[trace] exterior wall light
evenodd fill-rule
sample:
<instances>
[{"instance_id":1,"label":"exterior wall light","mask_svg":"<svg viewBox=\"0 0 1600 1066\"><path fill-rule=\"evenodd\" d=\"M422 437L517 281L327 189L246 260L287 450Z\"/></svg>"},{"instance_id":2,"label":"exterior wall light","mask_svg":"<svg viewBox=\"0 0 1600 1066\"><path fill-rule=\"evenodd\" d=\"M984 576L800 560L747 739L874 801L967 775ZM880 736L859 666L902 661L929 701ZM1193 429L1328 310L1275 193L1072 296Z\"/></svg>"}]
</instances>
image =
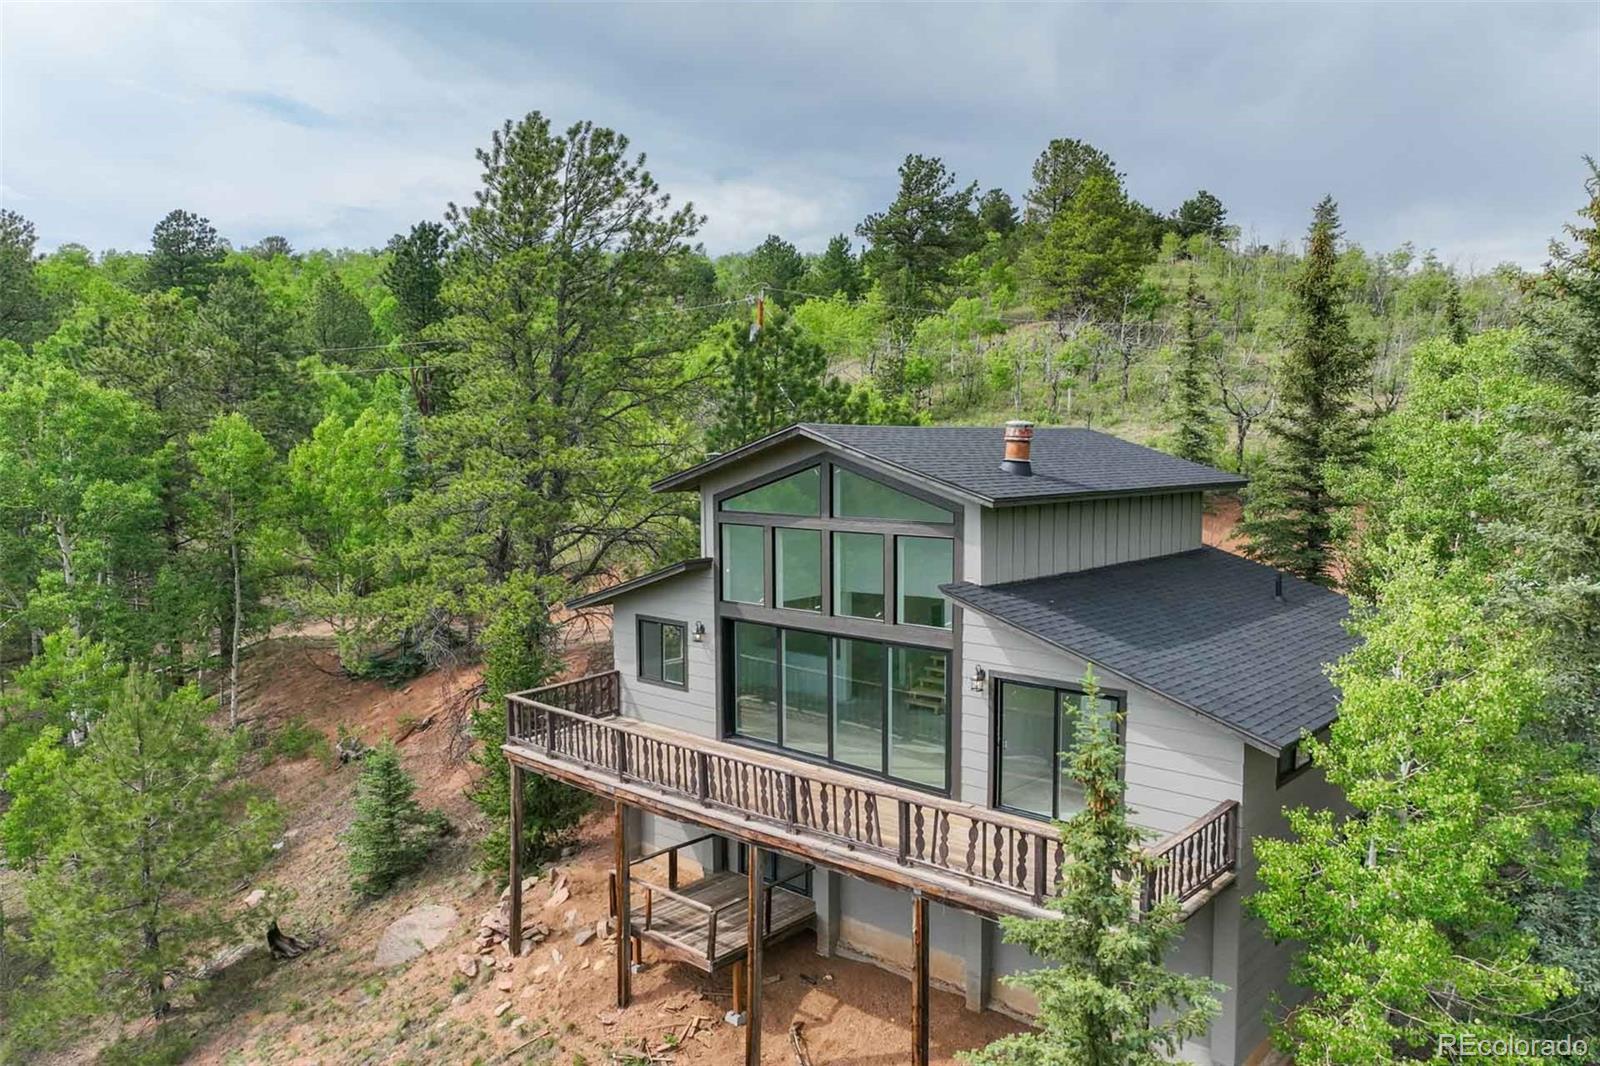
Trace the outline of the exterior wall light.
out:
<instances>
[{"instance_id":1,"label":"exterior wall light","mask_svg":"<svg viewBox=\"0 0 1600 1066\"><path fill-rule=\"evenodd\" d=\"M970 681L970 687L973 692L984 692L987 678L987 674L984 668L980 665L973 668Z\"/></svg>"},{"instance_id":2,"label":"exterior wall light","mask_svg":"<svg viewBox=\"0 0 1600 1066\"><path fill-rule=\"evenodd\" d=\"M704 623L700 621L696 621L693 626L692 633L692 640L697 643L703 642L706 630Z\"/></svg>"}]
</instances>

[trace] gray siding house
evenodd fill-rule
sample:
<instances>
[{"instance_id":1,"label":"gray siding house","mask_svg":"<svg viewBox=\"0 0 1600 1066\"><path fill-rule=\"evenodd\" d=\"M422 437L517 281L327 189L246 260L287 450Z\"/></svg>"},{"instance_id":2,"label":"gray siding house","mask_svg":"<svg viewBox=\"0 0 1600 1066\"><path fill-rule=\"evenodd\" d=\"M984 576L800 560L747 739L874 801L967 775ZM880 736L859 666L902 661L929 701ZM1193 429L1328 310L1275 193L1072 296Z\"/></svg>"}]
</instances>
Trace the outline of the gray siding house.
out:
<instances>
[{"instance_id":1,"label":"gray siding house","mask_svg":"<svg viewBox=\"0 0 1600 1066\"><path fill-rule=\"evenodd\" d=\"M1210 1033L1183 1049L1190 1062L1235 1064L1266 1055L1268 1012L1293 1003L1286 947L1272 943L1240 907L1256 881L1251 839L1284 832L1283 808L1337 802L1297 743L1332 722L1338 698L1323 669L1351 648L1342 596L1201 544L1203 493L1241 486L1243 479L1086 429L794 426L661 481L655 489L699 493L701 555L574 601L573 609L612 609L615 670L510 698L506 749L514 774L549 773L616 802L619 1002L627 1002L630 965L654 955L734 975L736 1018L751 1021L752 1055L759 1056L760 958L765 943L811 927L818 952L869 960L911 976L917 1040L907 1059L925 1063L929 984L963 993L968 1007L1029 1016L1035 1005L1000 978L1040 964L1000 938L997 916L1041 914L1064 856L1049 821L1076 810L1078 795L1060 767L1091 666L1102 698L1123 712L1128 808L1168 863L1145 886L1145 899L1176 895L1187 921L1170 966L1216 978L1228 991ZM667 884L639 872L646 861L669 863Z\"/></svg>"}]
</instances>

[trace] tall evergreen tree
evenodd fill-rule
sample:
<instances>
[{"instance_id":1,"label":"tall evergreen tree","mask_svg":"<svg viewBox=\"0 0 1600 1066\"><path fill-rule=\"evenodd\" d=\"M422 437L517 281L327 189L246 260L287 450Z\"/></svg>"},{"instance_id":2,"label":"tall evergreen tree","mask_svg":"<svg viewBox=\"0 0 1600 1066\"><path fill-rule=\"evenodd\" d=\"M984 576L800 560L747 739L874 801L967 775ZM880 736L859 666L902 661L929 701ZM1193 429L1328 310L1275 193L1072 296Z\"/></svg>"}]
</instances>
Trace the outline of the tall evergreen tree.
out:
<instances>
[{"instance_id":1,"label":"tall evergreen tree","mask_svg":"<svg viewBox=\"0 0 1600 1066\"><path fill-rule=\"evenodd\" d=\"M983 193L977 204L978 221L983 232L994 234L1002 238L1009 237L1018 227L1020 220L1016 207L1010 195L1000 188L992 188Z\"/></svg>"},{"instance_id":2,"label":"tall evergreen tree","mask_svg":"<svg viewBox=\"0 0 1600 1066\"><path fill-rule=\"evenodd\" d=\"M317 280L304 316L304 335L306 346L314 351L325 353L335 362L362 362L361 352L351 350L372 346L376 336L371 314L360 298L335 272L330 272Z\"/></svg>"},{"instance_id":3,"label":"tall evergreen tree","mask_svg":"<svg viewBox=\"0 0 1600 1066\"><path fill-rule=\"evenodd\" d=\"M1004 979L1035 994L1039 1005L1034 1030L1000 1039L965 1059L976 1066L1150 1066L1170 1062L1185 1039L1203 1034L1217 1011L1220 986L1208 978L1169 970L1164 955L1184 932L1177 903L1169 898L1139 916L1139 897L1152 862L1142 844L1142 831L1128 821L1116 711L1103 708L1092 672L1086 676L1075 727L1073 751L1062 754L1068 773L1083 789L1083 808L1058 824L1066 855L1058 894L1046 904L1058 917L1029 919L1006 917L1001 921L1005 941L1021 945L1047 966Z\"/></svg>"},{"instance_id":4,"label":"tall evergreen tree","mask_svg":"<svg viewBox=\"0 0 1600 1066\"><path fill-rule=\"evenodd\" d=\"M1521 351L1521 367L1547 399L1539 404L1533 392L1519 406L1527 417L1508 441L1513 459L1508 516L1495 532L1510 550L1512 601L1518 613L1539 625L1549 635L1543 663L1553 679L1552 694L1560 738L1581 745L1587 767L1600 772L1600 272L1600 168L1591 159L1585 188L1588 198L1564 242L1553 242L1550 262L1525 301L1527 340ZM1600 1047L1600 823L1600 815L1591 806L1583 837L1589 848L1588 874L1581 886L1537 888L1524 902L1526 924L1539 936L1541 958L1573 971L1577 993L1541 1019L1546 1034L1581 1031Z\"/></svg>"},{"instance_id":5,"label":"tall evergreen tree","mask_svg":"<svg viewBox=\"0 0 1600 1066\"><path fill-rule=\"evenodd\" d=\"M1176 455L1194 462L1209 464L1214 461L1216 420L1214 413L1214 399L1203 347L1207 331L1202 322L1206 309L1193 268L1188 273L1183 311L1180 322L1175 387L1178 422L1175 435Z\"/></svg>"},{"instance_id":6,"label":"tall evergreen tree","mask_svg":"<svg viewBox=\"0 0 1600 1066\"><path fill-rule=\"evenodd\" d=\"M208 701L192 686L163 696L161 682L147 673L133 672L65 777L42 781L59 807L64 826L39 874L26 887L40 945L49 953L58 983L85 1014L111 1008L127 1014L164 1014L207 953L237 942L250 913L235 906L234 890L266 860L279 823L275 807L242 791L236 776L243 737L227 738L207 725Z\"/></svg>"},{"instance_id":7,"label":"tall evergreen tree","mask_svg":"<svg viewBox=\"0 0 1600 1066\"><path fill-rule=\"evenodd\" d=\"M774 234L769 234L744 260L741 281L752 293L765 289L772 290L775 297L785 303L792 303L804 298L801 286L807 267L805 259L793 244Z\"/></svg>"},{"instance_id":8,"label":"tall evergreen tree","mask_svg":"<svg viewBox=\"0 0 1600 1066\"><path fill-rule=\"evenodd\" d=\"M1145 266L1155 257L1140 220L1116 178L1093 171L1077 186L1074 194L1044 228L1041 237L1027 252L1022 265L1035 310L1062 325L1074 317L1093 315L1117 317L1141 280Z\"/></svg>"},{"instance_id":9,"label":"tall evergreen tree","mask_svg":"<svg viewBox=\"0 0 1600 1066\"><path fill-rule=\"evenodd\" d=\"M828 377L828 354L797 329L787 313L770 310L763 328L754 331L748 323L733 321L720 326L720 346L712 389L714 420L707 432L707 447L716 451L726 451L799 421L852 422L858 407L849 388L836 377Z\"/></svg>"},{"instance_id":10,"label":"tall evergreen tree","mask_svg":"<svg viewBox=\"0 0 1600 1066\"><path fill-rule=\"evenodd\" d=\"M32 223L19 214L8 209L0 209L0 340L11 340L25 347L44 336L49 330L49 305L40 286L35 270L36 231Z\"/></svg>"},{"instance_id":11,"label":"tall evergreen tree","mask_svg":"<svg viewBox=\"0 0 1600 1066\"><path fill-rule=\"evenodd\" d=\"M1340 232L1337 206L1330 196L1318 204L1308 238L1306 256L1293 285L1294 331L1279 368L1278 408L1267 429L1277 445L1248 502L1241 527L1251 556L1316 582L1331 583L1335 569L1333 518L1343 502L1333 492L1330 479L1338 469L1351 466L1361 456L1364 425L1353 403L1370 365L1370 349L1356 336L1351 325L1347 282L1341 272L1338 244Z\"/></svg>"},{"instance_id":12,"label":"tall evergreen tree","mask_svg":"<svg viewBox=\"0 0 1600 1066\"><path fill-rule=\"evenodd\" d=\"M890 307L891 326L902 340L909 337L917 321L945 304L955 262L974 248L975 229L973 210L976 183L957 188L955 177L938 158L909 154L899 168L899 187L895 198L885 210L868 215L855 231L870 244L863 258L867 273L880 288Z\"/></svg>"},{"instance_id":13,"label":"tall evergreen tree","mask_svg":"<svg viewBox=\"0 0 1600 1066\"><path fill-rule=\"evenodd\" d=\"M288 446L312 422L312 413L302 401L300 375L292 359L293 320L250 275L228 270L211 287L195 321L195 343L201 358L202 369L197 375L206 414L240 413L280 448Z\"/></svg>"},{"instance_id":14,"label":"tall evergreen tree","mask_svg":"<svg viewBox=\"0 0 1600 1066\"><path fill-rule=\"evenodd\" d=\"M436 222L424 221L413 226L408 233L395 235L388 243L389 258L380 277L395 298L401 326L410 337L418 336L428 327L441 320L444 312L440 297L449 237L444 226Z\"/></svg>"},{"instance_id":15,"label":"tall evergreen tree","mask_svg":"<svg viewBox=\"0 0 1600 1066\"><path fill-rule=\"evenodd\" d=\"M1203 189L1182 204L1172 216L1171 224L1180 236L1186 238L1196 235L1204 235L1219 242L1224 238L1227 212L1221 201L1214 195Z\"/></svg>"},{"instance_id":16,"label":"tall evergreen tree","mask_svg":"<svg viewBox=\"0 0 1600 1066\"><path fill-rule=\"evenodd\" d=\"M1052 223L1074 198L1083 182L1091 176L1103 177L1120 186L1123 176L1106 153L1085 142L1070 138L1052 139L1031 168L1033 183L1025 198L1025 219L1030 225L1045 227Z\"/></svg>"},{"instance_id":17,"label":"tall evergreen tree","mask_svg":"<svg viewBox=\"0 0 1600 1066\"><path fill-rule=\"evenodd\" d=\"M417 568L416 614L437 609L481 616L487 702L475 721L484 773L475 797L495 825L506 826L508 770L498 749L504 734L503 694L543 683L560 667L552 607L619 563L625 554L649 554L682 520L676 504L648 491L648 485L684 458L683 359L694 323L675 306L678 266L701 219L689 205L675 209L619 133L583 122L557 133L537 111L494 132L490 147L479 152L484 184L471 203L449 209L455 259L443 296L448 316L438 329L456 348L446 362L455 383L451 408L424 421L423 453L438 482L406 504L401 517L414 531L408 557ZM564 828L576 808L572 791L537 777L529 789L527 821L533 843ZM505 830L495 830L486 845L496 862L505 854Z\"/></svg>"},{"instance_id":18,"label":"tall evergreen tree","mask_svg":"<svg viewBox=\"0 0 1600 1066\"><path fill-rule=\"evenodd\" d=\"M226 250L209 220L187 211L175 209L158 222L153 230L145 280L151 289L159 291L175 288L192 297L203 297L212 283Z\"/></svg>"},{"instance_id":19,"label":"tall evergreen tree","mask_svg":"<svg viewBox=\"0 0 1600 1066\"><path fill-rule=\"evenodd\" d=\"M849 238L842 233L831 237L824 252L811 264L806 287L812 293L825 299L841 294L848 300L857 300L864 293L864 282L860 260L853 252Z\"/></svg>"}]
</instances>

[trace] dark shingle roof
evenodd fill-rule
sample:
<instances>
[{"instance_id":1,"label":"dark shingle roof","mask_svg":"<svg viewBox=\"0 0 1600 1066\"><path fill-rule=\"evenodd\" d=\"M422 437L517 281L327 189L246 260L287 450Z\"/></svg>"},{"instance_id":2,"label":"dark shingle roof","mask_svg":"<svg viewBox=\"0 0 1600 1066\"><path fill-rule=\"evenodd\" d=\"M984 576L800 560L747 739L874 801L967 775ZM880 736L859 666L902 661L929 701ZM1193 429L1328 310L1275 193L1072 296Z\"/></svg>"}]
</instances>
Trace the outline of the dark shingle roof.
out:
<instances>
[{"instance_id":1,"label":"dark shingle roof","mask_svg":"<svg viewBox=\"0 0 1600 1066\"><path fill-rule=\"evenodd\" d=\"M577 609L609 603L622 594L633 591L682 574L701 570L711 566L712 560L709 556L679 561L640 576L567 601L566 608Z\"/></svg>"},{"instance_id":2,"label":"dark shingle roof","mask_svg":"<svg viewBox=\"0 0 1600 1066\"><path fill-rule=\"evenodd\" d=\"M872 426L801 423L657 482L656 489L688 488L698 484L703 476L798 435L850 452L863 455L947 485L991 505L1039 503L1048 500L1167 491L1231 488L1246 484L1240 476L1184 460L1100 432L1079 428L1039 428L1033 432L1031 477L1001 471L1002 435L1001 428Z\"/></svg>"},{"instance_id":3,"label":"dark shingle roof","mask_svg":"<svg viewBox=\"0 0 1600 1066\"><path fill-rule=\"evenodd\" d=\"M1356 641L1343 627L1349 604L1343 595L1284 574L1282 603L1274 597L1276 570L1209 547L1179 554L1076 573L989 586L961 583L945 586L945 591L959 602L1129 678L1240 733L1272 752L1297 739L1302 730L1317 730L1335 718L1338 694L1323 669L1353 647Z\"/></svg>"}]
</instances>

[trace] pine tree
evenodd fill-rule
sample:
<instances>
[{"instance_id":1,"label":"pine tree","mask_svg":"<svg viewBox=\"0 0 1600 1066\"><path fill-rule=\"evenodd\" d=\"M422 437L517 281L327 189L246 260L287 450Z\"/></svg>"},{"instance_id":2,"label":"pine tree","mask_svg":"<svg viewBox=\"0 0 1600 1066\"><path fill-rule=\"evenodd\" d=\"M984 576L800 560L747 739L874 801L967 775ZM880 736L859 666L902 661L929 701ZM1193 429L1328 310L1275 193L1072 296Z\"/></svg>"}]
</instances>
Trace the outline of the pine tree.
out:
<instances>
[{"instance_id":1,"label":"pine tree","mask_svg":"<svg viewBox=\"0 0 1600 1066\"><path fill-rule=\"evenodd\" d=\"M1117 178L1095 171L1076 184L1074 194L1043 229L1039 239L1025 254L1022 265L1034 309L1062 325L1075 316L1117 316L1129 294L1137 289L1145 267L1156 255L1140 220Z\"/></svg>"},{"instance_id":2,"label":"pine tree","mask_svg":"<svg viewBox=\"0 0 1600 1066\"><path fill-rule=\"evenodd\" d=\"M939 158L908 155L899 169L900 182L895 199L884 211L871 214L858 225L856 233L870 243L864 258L867 273L880 288L890 307L890 325L898 338L907 340L920 319L948 302L948 289L956 261L975 248L977 235L973 204L977 183L957 188L955 177Z\"/></svg>"},{"instance_id":3,"label":"pine tree","mask_svg":"<svg viewBox=\"0 0 1600 1066\"><path fill-rule=\"evenodd\" d=\"M448 211L454 254L437 335L453 343L442 363L453 378L452 404L424 421L422 452L434 480L396 513L409 534L403 561L417 574L409 590L413 624L435 615L475 615L485 623L476 636L484 658L485 701L473 719L483 773L473 797L495 827L484 841L487 861L500 870L505 857L509 771L502 753L505 693L544 684L560 667L560 625L551 618L554 606L627 558L655 552L682 522L680 507L647 487L686 458L690 405L684 403L685 357L698 322L676 307L681 264L702 217L664 196L623 135L583 122L558 133L537 111L494 132L491 146L479 152L484 182L472 202ZM547 778L532 777L527 791L529 847L535 850L570 827L582 805L582 794Z\"/></svg>"},{"instance_id":4,"label":"pine tree","mask_svg":"<svg viewBox=\"0 0 1600 1066\"><path fill-rule=\"evenodd\" d=\"M1090 176L1104 177L1119 185L1123 177L1106 153L1085 142L1070 138L1058 138L1051 140L1032 166L1033 184L1025 198L1025 219L1032 227L1048 227L1075 197L1081 184Z\"/></svg>"},{"instance_id":5,"label":"pine tree","mask_svg":"<svg viewBox=\"0 0 1600 1066\"><path fill-rule=\"evenodd\" d=\"M720 347L712 393L715 420L707 430L707 448L724 452L799 421L854 422L860 406L847 386L836 377L828 376L828 357L821 347L804 336L785 312L771 307L761 328L735 320L720 327Z\"/></svg>"},{"instance_id":6,"label":"pine tree","mask_svg":"<svg viewBox=\"0 0 1600 1066\"><path fill-rule=\"evenodd\" d=\"M1352 333L1346 281L1341 274L1337 244L1340 236L1337 206L1330 196L1317 205L1302 269L1293 284L1295 330L1279 369L1279 406L1267 429L1276 445L1247 505L1242 526L1251 556L1315 582L1331 583L1335 569L1333 518L1344 502L1334 494L1330 477L1360 459L1365 429L1353 401L1370 365L1370 350Z\"/></svg>"},{"instance_id":7,"label":"pine tree","mask_svg":"<svg viewBox=\"0 0 1600 1066\"><path fill-rule=\"evenodd\" d=\"M1448 275L1448 285L1445 302L1445 318L1447 335L1453 344L1465 345L1470 335L1470 331L1463 303L1463 296L1458 278L1453 272Z\"/></svg>"},{"instance_id":8,"label":"pine tree","mask_svg":"<svg viewBox=\"0 0 1600 1066\"><path fill-rule=\"evenodd\" d=\"M1525 423L1507 442L1514 460L1507 520L1495 531L1511 552L1511 586L1516 610L1549 634L1544 665L1550 670L1560 737L1581 745L1586 765L1600 772L1600 522L1600 318L1600 166L1590 159L1585 191L1588 199L1567 231L1569 240L1552 243L1551 261L1524 304L1528 339L1521 352L1521 368L1550 399L1541 404L1521 403ZM1578 993L1554 1008L1542 1022L1545 1033L1581 1032L1600 1047L1600 944L1594 935L1600 921L1600 812L1591 808L1583 836L1589 847L1588 876L1580 886L1538 889L1524 903L1526 923L1539 937L1541 958L1572 970Z\"/></svg>"},{"instance_id":9,"label":"pine tree","mask_svg":"<svg viewBox=\"0 0 1600 1066\"><path fill-rule=\"evenodd\" d=\"M362 352L350 350L371 346L376 338L371 315L365 304L336 273L330 272L317 280L305 313L303 330L306 346L315 352L326 353L333 362L358 363L363 361Z\"/></svg>"},{"instance_id":10,"label":"pine tree","mask_svg":"<svg viewBox=\"0 0 1600 1066\"><path fill-rule=\"evenodd\" d=\"M209 220L179 208L170 212L154 226L147 266L146 282L153 291L180 289L186 296L198 298L205 295L227 250Z\"/></svg>"},{"instance_id":11,"label":"pine tree","mask_svg":"<svg viewBox=\"0 0 1600 1066\"><path fill-rule=\"evenodd\" d=\"M1172 216L1171 223L1180 237L1186 238L1199 234L1219 242L1225 237L1227 209L1216 196L1203 189L1182 204Z\"/></svg>"},{"instance_id":12,"label":"pine tree","mask_svg":"<svg viewBox=\"0 0 1600 1066\"><path fill-rule=\"evenodd\" d=\"M863 294L864 284L860 259L853 253L849 238L842 233L831 237L824 252L812 264L806 286L814 294L825 299L841 293L846 300L856 300Z\"/></svg>"},{"instance_id":13,"label":"pine tree","mask_svg":"<svg viewBox=\"0 0 1600 1066\"><path fill-rule=\"evenodd\" d=\"M400 880L420 866L446 826L441 813L423 809L415 799L415 783L402 767L395 745L387 741L366 753L357 784L354 821L344 837L353 886L364 895L375 896L384 894Z\"/></svg>"},{"instance_id":14,"label":"pine tree","mask_svg":"<svg viewBox=\"0 0 1600 1066\"><path fill-rule=\"evenodd\" d=\"M35 268L36 231L34 225L21 215L8 209L0 209L0 295L0 337L26 346L43 337L49 330L50 308L39 282Z\"/></svg>"},{"instance_id":15,"label":"pine tree","mask_svg":"<svg viewBox=\"0 0 1600 1066\"><path fill-rule=\"evenodd\" d=\"M382 271L381 280L395 297L400 325L407 334L414 337L444 317L440 298L448 240L446 229L438 223L425 221L413 226L407 234L397 234L388 243L389 260Z\"/></svg>"},{"instance_id":16,"label":"pine tree","mask_svg":"<svg viewBox=\"0 0 1600 1066\"><path fill-rule=\"evenodd\" d=\"M1209 464L1214 461L1216 419L1214 415L1213 398L1203 350L1204 332L1201 319L1205 306L1193 269L1188 274L1180 331L1175 391L1178 410L1178 424L1176 432L1176 455L1194 462Z\"/></svg>"},{"instance_id":17,"label":"pine tree","mask_svg":"<svg viewBox=\"0 0 1600 1066\"><path fill-rule=\"evenodd\" d=\"M1032 919L1002 918L1004 937L1050 965L1004 979L1037 995L1039 1006L1034 1031L1002 1038L966 1059L975 1066L1151 1066L1169 1061L1186 1039L1203 1034L1219 1008L1219 986L1208 978L1175 972L1165 965L1165 954L1184 931L1177 904L1169 898L1140 916L1139 899L1150 861L1141 843L1142 830L1128 822L1117 714L1102 709L1092 671L1086 674L1072 752L1062 754L1069 774L1083 789L1085 806L1058 826L1067 856L1058 895L1046 905L1060 917Z\"/></svg>"},{"instance_id":18,"label":"pine tree","mask_svg":"<svg viewBox=\"0 0 1600 1066\"><path fill-rule=\"evenodd\" d=\"M244 792L235 779L244 736L227 736L207 725L208 701L192 686L164 695L155 676L138 671L128 674L119 697L92 733L64 779L43 782L59 804L63 829L26 893L39 943L50 956L59 985L87 1013L106 1009L162 1015L205 953L239 940L245 920L256 917L237 908L233 893L267 858L279 824L275 807Z\"/></svg>"}]
</instances>

